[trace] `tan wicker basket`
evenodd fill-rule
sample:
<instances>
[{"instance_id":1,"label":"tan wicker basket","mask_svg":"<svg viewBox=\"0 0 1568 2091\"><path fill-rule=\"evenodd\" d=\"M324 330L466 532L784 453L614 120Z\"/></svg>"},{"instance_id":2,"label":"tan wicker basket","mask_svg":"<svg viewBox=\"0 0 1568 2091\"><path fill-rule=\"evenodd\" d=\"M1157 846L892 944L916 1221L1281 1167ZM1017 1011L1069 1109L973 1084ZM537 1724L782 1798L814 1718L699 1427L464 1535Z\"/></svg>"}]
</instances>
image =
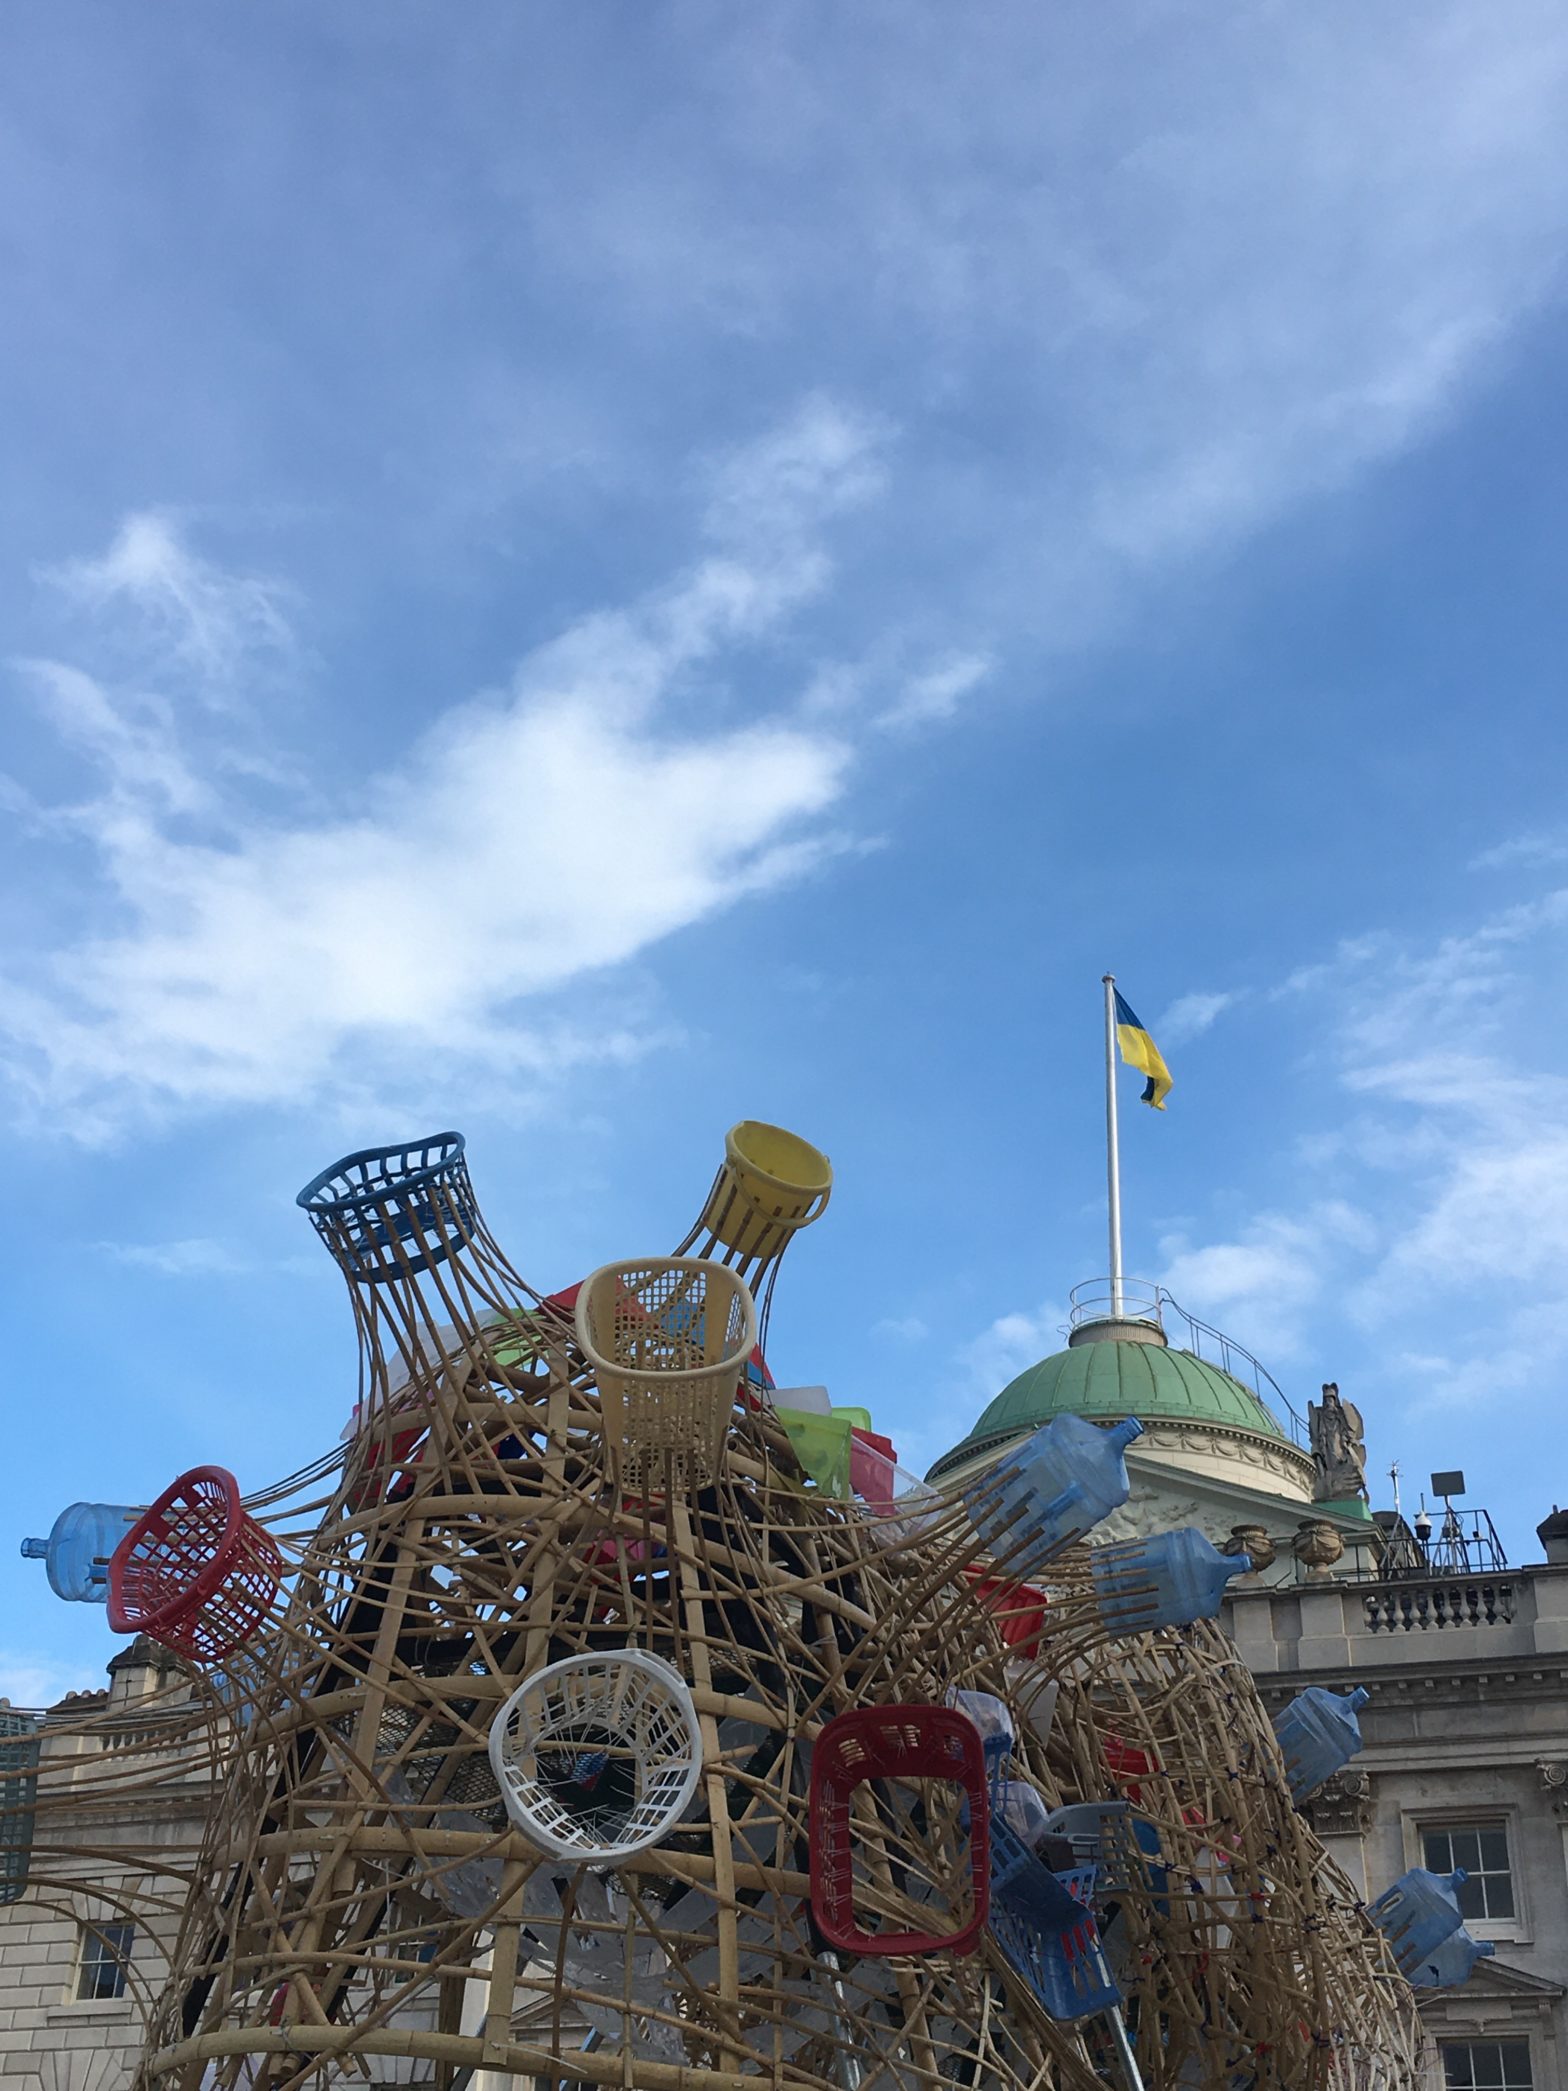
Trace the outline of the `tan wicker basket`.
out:
<instances>
[{"instance_id":1,"label":"tan wicker basket","mask_svg":"<svg viewBox=\"0 0 1568 2091\"><path fill-rule=\"evenodd\" d=\"M619 1447L627 1480L634 1481L668 1454L691 1479L708 1479L715 1469L742 1374L757 1340L756 1310L749 1289L735 1273L707 1259L668 1257L605 1265L583 1282L576 1305L576 1337L597 1378L607 1441Z\"/></svg>"}]
</instances>

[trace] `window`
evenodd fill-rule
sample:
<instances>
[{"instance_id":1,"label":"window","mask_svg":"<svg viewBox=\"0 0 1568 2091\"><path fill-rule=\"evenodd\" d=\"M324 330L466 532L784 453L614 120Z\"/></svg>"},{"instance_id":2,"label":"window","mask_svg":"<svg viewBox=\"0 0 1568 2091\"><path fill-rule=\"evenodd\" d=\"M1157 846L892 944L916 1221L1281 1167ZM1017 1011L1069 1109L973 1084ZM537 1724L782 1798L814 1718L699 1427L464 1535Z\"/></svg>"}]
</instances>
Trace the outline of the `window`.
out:
<instances>
[{"instance_id":1,"label":"window","mask_svg":"<svg viewBox=\"0 0 1568 2091\"><path fill-rule=\"evenodd\" d=\"M1440 2046L1446 2091L1532 2091L1533 2081L1528 2040L1514 2039L1488 2042L1442 2042Z\"/></svg>"},{"instance_id":2,"label":"window","mask_svg":"<svg viewBox=\"0 0 1568 2091\"><path fill-rule=\"evenodd\" d=\"M1445 1875L1460 1867L1470 1876L1459 1890L1459 1907L1465 1920L1513 1920L1516 1910L1509 1860L1506 1826L1501 1821L1490 1824L1456 1824L1422 1830L1423 1862L1428 1871Z\"/></svg>"},{"instance_id":3,"label":"window","mask_svg":"<svg viewBox=\"0 0 1568 2091\"><path fill-rule=\"evenodd\" d=\"M128 1964L132 1951L134 1927L128 1924L106 1923L83 1925L77 1994L77 2001L98 2001L118 1999L125 1994Z\"/></svg>"}]
</instances>

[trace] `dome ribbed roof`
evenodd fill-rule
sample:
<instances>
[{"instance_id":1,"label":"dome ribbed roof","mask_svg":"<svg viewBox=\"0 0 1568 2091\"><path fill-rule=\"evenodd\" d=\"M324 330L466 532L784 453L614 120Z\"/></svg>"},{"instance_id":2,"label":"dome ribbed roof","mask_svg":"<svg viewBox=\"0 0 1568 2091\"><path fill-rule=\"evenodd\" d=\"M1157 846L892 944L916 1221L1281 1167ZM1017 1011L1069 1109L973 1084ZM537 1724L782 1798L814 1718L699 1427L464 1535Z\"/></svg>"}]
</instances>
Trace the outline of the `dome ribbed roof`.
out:
<instances>
[{"instance_id":1,"label":"dome ribbed roof","mask_svg":"<svg viewBox=\"0 0 1568 2091\"><path fill-rule=\"evenodd\" d=\"M1157 1344L1114 1340L1082 1342L1048 1357L1019 1374L988 1406L966 1438L932 1466L932 1479L987 1450L1000 1450L1062 1413L1109 1421L1133 1415L1139 1419L1194 1422L1246 1431L1279 1441L1286 1435L1257 1395L1240 1381L1192 1353Z\"/></svg>"}]
</instances>

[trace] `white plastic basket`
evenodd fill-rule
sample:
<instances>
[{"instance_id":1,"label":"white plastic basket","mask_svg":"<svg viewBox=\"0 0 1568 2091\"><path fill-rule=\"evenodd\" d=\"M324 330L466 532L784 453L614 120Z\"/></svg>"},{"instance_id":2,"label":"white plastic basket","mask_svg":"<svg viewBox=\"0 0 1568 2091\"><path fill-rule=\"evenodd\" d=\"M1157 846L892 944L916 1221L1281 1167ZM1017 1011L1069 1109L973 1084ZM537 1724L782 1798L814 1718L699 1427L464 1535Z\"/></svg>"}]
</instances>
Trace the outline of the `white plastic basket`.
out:
<instances>
[{"instance_id":1,"label":"white plastic basket","mask_svg":"<svg viewBox=\"0 0 1568 2091\"><path fill-rule=\"evenodd\" d=\"M612 1264L597 1269L581 1286L574 1311L578 1344L596 1374L607 1442L619 1446L626 1479L633 1483L667 1453L691 1480L707 1480L716 1468L741 1377L757 1341L756 1309L748 1287L731 1270L708 1259L676 1257Z\"/></svg>"},{"instance_id":2,"label":"white plastic basket","mask_svg":"<svg viewBox=\"0 0 1568 2091\"><path fill-rule=\"evenodd\" d=\"M660 1658L641 1651L621 1650L567 1658L533 1674L503 1704L490 1728L489 1755L508 1815L529 1839L550 1855L596 1869L611 1867L660 1842L683 1816L695 1791L702 1765L701 1734L691 1692L678 1672Z\"/></svg>"}]
</instances>

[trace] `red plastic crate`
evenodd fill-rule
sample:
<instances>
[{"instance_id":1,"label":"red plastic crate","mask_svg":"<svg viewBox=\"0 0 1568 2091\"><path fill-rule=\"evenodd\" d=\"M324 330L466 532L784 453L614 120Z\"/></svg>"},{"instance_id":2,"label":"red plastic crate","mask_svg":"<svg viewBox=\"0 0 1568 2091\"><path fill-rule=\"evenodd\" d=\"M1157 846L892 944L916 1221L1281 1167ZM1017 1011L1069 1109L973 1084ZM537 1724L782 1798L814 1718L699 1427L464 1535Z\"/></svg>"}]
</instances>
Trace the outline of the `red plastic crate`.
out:
<instances>
[{"instance_id":1,"label":"red plastic crate","mask_svg":"<svg viewBox=\"0 0 1568 2091\"><path fill-rule=\"evenodd\" d=\"M236 1479L220 1467L199 1467L179 1477L129 1529L109 1564L108 1624L115 1633L145 1633L174 1652L200 1665L220 1662L253 1637L272 1608L283 1574L283 1557L273 1537L243 1509Z\"/></svg>"},{"instance_id":2,"label":"red plastic crate","mask_svg":"<svg viewBox=\"0 0 1568 2091\"><path fill-rule=\"evenodd\" d=\"M990 1862L988 1790L982 1740L974 1724L958 1710L932 1704L903 1704L858 1709L839 1715L827 1724L814 1745L810 1795L810 1870L812 1910L823 1939L834 1949L868 1957L973 1951L989 1915ZM857 1841L850 1801L857 1787L872 1779L901 1780L938 1779L959 1785L967 1800L973 1911L957 1932L865 1932L855 1923L853 1858Z\"/></svg>"}]
</instances>

